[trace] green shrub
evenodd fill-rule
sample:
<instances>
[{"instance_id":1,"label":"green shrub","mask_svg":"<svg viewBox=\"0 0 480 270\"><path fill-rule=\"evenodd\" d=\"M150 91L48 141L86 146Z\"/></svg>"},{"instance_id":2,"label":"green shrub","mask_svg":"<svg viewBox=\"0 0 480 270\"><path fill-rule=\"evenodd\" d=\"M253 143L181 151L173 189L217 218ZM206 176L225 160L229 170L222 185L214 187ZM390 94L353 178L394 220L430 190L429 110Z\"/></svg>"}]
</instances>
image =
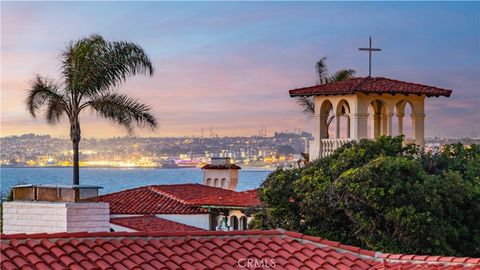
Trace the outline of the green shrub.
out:
<instances>
[{"instance_id":1,"label":"green shrub","mask_svg":"<svg viewBox=\"0 0 480 270\"><path fill-rule=\"evenodd\" d=\"M428 254L463 256L480 256L480 147L476 145L465 147L460 144L447 146L436 153L425 153L413 145L403 146L403 137L381 137L376 140L364 140L347 144L328 157L319 159L307 167L287 170L279 169L269 175L259 192L263 205L256 213L256 217L252 224L256 228L266 229L279 228L297 231L370 249L386 252Z\"/></svg>"}]
</instances>

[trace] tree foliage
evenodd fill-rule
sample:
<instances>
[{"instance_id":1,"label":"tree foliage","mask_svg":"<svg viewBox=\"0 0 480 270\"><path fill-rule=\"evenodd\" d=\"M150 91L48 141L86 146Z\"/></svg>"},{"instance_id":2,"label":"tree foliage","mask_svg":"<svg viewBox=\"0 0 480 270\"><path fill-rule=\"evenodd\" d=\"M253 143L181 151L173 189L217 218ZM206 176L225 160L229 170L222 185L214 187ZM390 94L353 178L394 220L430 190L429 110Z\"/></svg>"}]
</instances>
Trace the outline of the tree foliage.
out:
<instances>
[{"instance_id":1,"label":"tree foliage","mask_svg":"<svg viewBox=\"0 0 480 270\"><path fill-rule=\"evenodd\" d=\"M336 82L342 81L353 78L356 72L355 70L351 69L342 69L337 71L332 75L328 75L328 69L326 63L327 57L322 57L324 58L319 59L315 66L317 77L317 83L318 85ZM312 118L315 112L315 106L313 96L299 96L295 98L298 105L303 108L303 112L308 118ZM328 121L327 126L332 122L333 118L332 116Z\"/></svg>"},{"instance_id":2,"label":"tree foliage","mask_svg":"<svg viewBox=\"0 0 480 270\"><path fill-rule=\"evenodd\" d=\"M480 256L480 146L449 145L437 152L424 152L412 145L403 146L403 137L381 137L375 141L365 140L350 143L339 149L331 156L319 159L307 167L287 170L278 169L270 175L262 185L259 192L263 207L257 211L253 226L261 229L280 228L297 231L370 249L387 252L468 256Z\"/></svg>"}]
</instances>

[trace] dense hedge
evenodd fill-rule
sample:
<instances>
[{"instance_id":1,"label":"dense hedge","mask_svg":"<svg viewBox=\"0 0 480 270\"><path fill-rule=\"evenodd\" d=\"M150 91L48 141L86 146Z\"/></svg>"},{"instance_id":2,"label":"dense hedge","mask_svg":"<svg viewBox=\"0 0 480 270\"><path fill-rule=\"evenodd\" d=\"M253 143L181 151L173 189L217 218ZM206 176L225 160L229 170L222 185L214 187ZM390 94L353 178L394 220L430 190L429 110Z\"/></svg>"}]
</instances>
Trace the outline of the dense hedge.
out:
<instances>
[{"instance_id":1,"label":"dense hedge","mask_svg":"<svg viewBox=\"0 0 480 270\"><path fill-rule=\"evenodd\" d=\"M328 157L317 160L305 168L289 169L279 169L272 173L262 185L259 193L264 206L257 210L253 226L260 229L279 228L297 231L369 249L388 252L465 256L480 256L480 145L464 146L460 144L447 146L436 153L425 153L412 145L403 146L403 137L381 137L375 141L364 140L346 145Z\"/></svg>"}]
</instances>

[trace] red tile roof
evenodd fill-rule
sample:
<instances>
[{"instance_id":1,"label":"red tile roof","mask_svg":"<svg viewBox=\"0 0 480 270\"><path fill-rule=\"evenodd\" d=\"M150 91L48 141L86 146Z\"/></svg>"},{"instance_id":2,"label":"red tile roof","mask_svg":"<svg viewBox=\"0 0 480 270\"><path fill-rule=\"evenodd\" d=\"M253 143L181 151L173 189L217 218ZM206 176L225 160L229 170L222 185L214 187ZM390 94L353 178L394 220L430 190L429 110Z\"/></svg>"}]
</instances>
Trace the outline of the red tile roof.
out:
<instances>
[{"instance_id":1,"label":"red tile roof","mask_svg":"<svg viewBox=\"0 0 480 270\"><path fill-rule=\"evenodd\" d=\"M431 96L444 96L449 97L453 90L444 89L431 86L407 82L380 77L357 77L359 78L354 78L343 81L325 84L291 90L289 91L290 97L301 96L310 96L333 95L341 95L358 93L371 94L369 93L386 94L384 93L393 94L402 94L406 95L410 94Z\"/></svg>"},{"instance_id":2,"label":"red tile roof","mask_svg":"<svg viewBox=\"0 0 480 270\"><path fill-rule=\"evenodd\" d=\"M186 204L181 200L178 200L171 196L166 196L159 192L154 187L156 186L146 186L137 188L108 194L93 198L89 198L85 200L91 201L108 202L110 205L110 213L113 214L200 214L208 212L204 209Z\"/></svg>"},{"instance_id":3,"label":"red tile roof","mask_svg":"<svg viewBox=\"0 0 480 270\"><path fill-rule=\"evenodd\" d=\"M151 186L155 191L164 195L181 201L185 201L207 197L216 195L229 194L234 194L238 192L217 187L213 187L201 184L179 184L177 185L163 185Z\"/></svg>"},{"instance_id":4,"label":"red tile roof","mask_svg":"<svg viewBox=\"0 0 480 270\"><path fill-rule=\"evenodd\" d=\"M212 164L207 164L202 167L202 169L210 169L221 170L236 169L240 170L242 168L237 165L233 164L225 164L219 165L221 164L216 165Z\"/></svg>"},{"instance_id":5,"label":"red tile roof","mask_svg":"<svg viewBox=\"0 0 480 270\"><path fill-rule=\"evenodd\" d=\"M247 190L249 191L238 192L234 194L213 196L191 200L188 203L192 205L206 206L229 207L252 207L260 205L260 201L257 195L257 190Z\"/></svg>"},{"instance_id":6,"label":"red tile roof","mask_svg":"<svg viewBox=\"0 0 480 270\"><path fill-rule=\"evenodd\" d=\"M231 232L209 231L170 233L161 232L76 233L43 234L27 235L23 234L11 235L3 235L0 243L1 267L6 270L15 269L131 269L137 267L144 269L239 269L248 262L272 266L275 264L274 269L410 269L480 269L480 258L456 258L436 256L420 256L383 254L297 233L273 230L269 231L235 231Z\"/></svg>"},{"instance_id":7,"label":"red tile roof","mask_svg":"<svg viewBox=\"0 0 480 270\"><path fill-rule=\"evenodd\" d=\"M191 226L176 222L150 215L151 216L141 216L121 217L111 218L109 223L111 223L139 231L150 232L156 232L160 231L167 232L190 231L203 231L203 229L197 227Z\"/></svg>"},{"instance_id":8,"label":"red tile roof","mask_svg":"<svg viewBox=\"0 0 480 270\"><path fill-rule=\"evenodd\" d=\"M199 207L198 204L190 204L190 201L195 201L200 199L212 197L213 196L218 198L222 196L226 198L230 196L234 197L236 201L241 201L243 195L246 202L251 202L251 195L230 190L198 184L180 184L176 185L165 185L147 186L108 194L93 198L85 199L94 201L107 202L110 204L110 214L197 214L208 213L207 209ZM217 205L221 205L221 202L217 202ZM230 203L225 206L233 206ZM249 206L251 204L245 203Z\"/></svg>"}]
</instances>

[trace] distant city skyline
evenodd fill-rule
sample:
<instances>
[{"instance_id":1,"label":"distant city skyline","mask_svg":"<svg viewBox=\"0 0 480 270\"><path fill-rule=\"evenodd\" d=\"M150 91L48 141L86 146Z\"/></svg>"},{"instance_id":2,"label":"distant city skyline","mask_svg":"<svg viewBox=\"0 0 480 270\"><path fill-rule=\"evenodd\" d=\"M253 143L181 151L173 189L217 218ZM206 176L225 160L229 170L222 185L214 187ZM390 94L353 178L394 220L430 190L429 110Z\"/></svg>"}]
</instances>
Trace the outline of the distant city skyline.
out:
<instances>
[{"instance_id":1,"label":"distant city skyline","mask_svg":"<svg viewBox=\"0 0 480 270\"><path fill-rule=\"evenodd\" d=\"M331 72L345 67L355 69L358 76L368 76L368 55L357 48L368 46L368 37L373 36L373 45L383 50L373 55L372 75L437 86L455 90L450 98L433 98L426 101L426 136L463 136L478 137L480 132L480 29L480 2L300 2L184 3L150 2L1 2L1 84L0 137L29 133L48 134L57 137L68 137L69 130L67 122L51 127L42 118L32 119L25 108L24 101L29 82L36 73L58 79L59 55L68 42L97 32L110 40L126 40L135 42L142 46L153 60L156 72L153 77L138 76L129 80L120 90L151 105L160 125L156 131L140 130L135 134L142 137L201 136L202 128L205 136L210 134L210 126L218 136L242 136L258 134L261 127L266 125L269 137L276 131L311 130L311 124L302 113L300 108L288 94L288 90L315 84L316 78L314 64L325 55ZM85 114L81 119L83 138L126 136L124 129L93 115Z\"/></svg>"}]
</instances>

